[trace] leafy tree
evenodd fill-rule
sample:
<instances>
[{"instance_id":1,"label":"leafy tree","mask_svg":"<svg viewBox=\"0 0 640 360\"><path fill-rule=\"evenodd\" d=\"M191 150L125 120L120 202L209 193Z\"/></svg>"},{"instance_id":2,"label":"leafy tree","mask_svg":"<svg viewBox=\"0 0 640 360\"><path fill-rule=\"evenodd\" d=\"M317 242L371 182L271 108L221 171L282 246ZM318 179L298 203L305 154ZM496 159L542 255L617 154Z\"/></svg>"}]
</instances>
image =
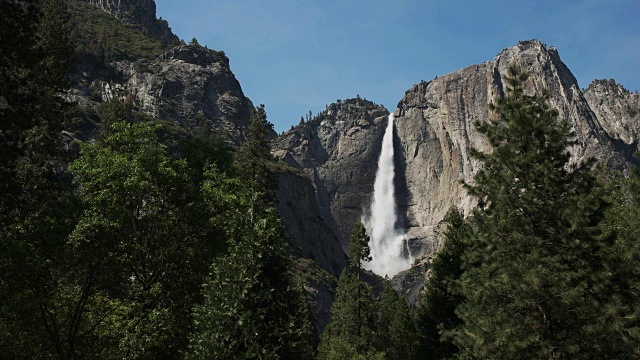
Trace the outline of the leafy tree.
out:
<instances>
[{"instance_id":1,"label":"leafy tree","mask_svg":"<svg viewBox=\"0 0 640 360\"><path fill-rule=\"evenodd\" d=\"M147 122L133 124L123 121L114 123L105 138L100 143L87 143L82 146L82 156L70 165L84 210L70 238L70 244L77 255L76 262L83 272L92 275L91 280L82 283L87 294L105 291L120 313L118 323L101 322L97 325L106 335L119 337L119 347L125 357L154 358L161 356L177 356L179 350L187 345L186 331L191 325L190 308L200 300L198 289L210 261L223 245L219 240L222 230L208 223L208 211L189 175L190 171L186 160L176 160L158 140L156 133L157 125Z\"/></svg>"},{"instance_id":2,"label":"leafy tree","mask_svg":"<svg viewBox=\"0 0 640 360\"><path fill-rule=\"evenodd\" d=\"M463 255L464 271L459 281L460 293L467 300L458 306L456 313L464 323L461 329L453 331L456 346L470 348L475 357L501 359L525 358L538 359L605 357L607 338L613 336L600 309L602 285L607 283L607 275L602 266L602 245L594 226L598 220L601 203L594 191L594 180L586 163L570 166L568 147L574 144L568 121L558 121L558 111L549 107L546 96L525 95L523 84L529 76L512 65L506 78L507 96L490 106L495 115L491 121L478 124L479 131L486 136L493 149L490 154L474 150L471 154L484 165L467 189L480 201L473 220L477 224L473 241Z\"/></svg>"},{"instance_id":3,"label":"leafy tree","mask_svg":"<svg viewBox=\"0 0 640 360\"><path fill-rule=\"evenodd\" d=\"M194 313L195 327L190 339L190 348L186 358L191 359L229 358L262 359L285 358L309 358L313 356L312 341L313 334L306 297L300 284L296 283L288 272L290 260L286 254L282 227L273 207L256 210L250 207L256 200L249 197L259 195L253 194L238 180L231 180L223 182L208 182L204 188L211 200L226 196L232 212L227 219L216 219L226 223L229 240L228 252L214 260L208 277L203 286L204 303L195 307ZM230 198L229 193L236 194Z\"/></svg>"},{"instance_id":4,"label":"leafy tree","mask_svg":"<svg viewBox=\"0 0 640 360\"><path fill-rule=\"evenodd\" d=\"M463 272L462 266L463 262L462 256L468 244L473 238L471 226L464 218L458 209L452 208L445 217L443 222L447 227L444 233L445 240L444 246L438 253L431 266L430 275L425 287L425 294L422 299L420 308L416 312L417 325L420 344L420 352L430 359L446 359L458 354L459 350L450 337L443 336L443 332L451 331L459 327L462 322L455 312L456 308L463 303L465 298L454 291L454 283L459 280Z\"/></svg>"}]
</instances>

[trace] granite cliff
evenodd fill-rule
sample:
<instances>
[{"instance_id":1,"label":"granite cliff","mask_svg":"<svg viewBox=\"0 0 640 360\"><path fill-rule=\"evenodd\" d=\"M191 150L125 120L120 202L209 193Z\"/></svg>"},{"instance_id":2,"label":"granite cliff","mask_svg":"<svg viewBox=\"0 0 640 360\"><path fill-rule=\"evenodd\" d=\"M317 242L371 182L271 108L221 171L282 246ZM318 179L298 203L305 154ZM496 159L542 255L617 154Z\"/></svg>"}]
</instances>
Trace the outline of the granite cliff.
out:
<instances>
[{"instance_id":1,"label":"granite cliff","mask_svg":"<svg viewBox=\"0 0 640 360\"><path fill-rule=\"evenodd\" d=\"M636 92L632 93L613 80L594 80L584 92L585 97L588 102L590 107L594 112L605 130L613 139L618 140L627 145L637 146L638 138L640 134L640 94Z\"/></svg>"},{"instance_id":2,"label":"granite cliff","mask_svg":"<svg viewBox=\"0 0 640 360\"><path fill-rule=\"evenodd\" d=\"M130 102L135 110L159 119L175 122L185 128L205 127L226 141L237 145L242 142L253 110L253 104L244 94L230 67L229 60L223 52L212 50L194 43L179 43L164 20L156 19L154 0L90 0L84 1L74 0L71 8L74 16L88 17L102 24L85 25L84 31L90 34L77 34L78 62L71 76L73 86L68 95L68 99L86 108L96 108L100 102L115 96ZM97 14L104 13L96 9L101 9L114 17ZM153 46L153 50L144 50L148 46ZM117 46L129 46L123 50Z\"/></svg>"},{"instance_id":3,"label":"granite cliff","mask_svg":"<svg viewBox=\"0 0 640 360\"><path fill-rule=\"evenodd\" d=\"M173 121L186 128L205 126L222 138L236 145L242 143L253 109L253 104L244 94L229 65L229 59L222 53L193 44L174 46L156 59L119 60L111 62L105 70L90 63L81 63L73 75L74 81L72 90L68 95L69 99L85 107L95 107L103 100L116 96L124 99L128 97L135 109L160 119Z\"/></svg>"},{"instance_id":4,"label":"granite cliff","mask_svg":"<svg viewBox=\"0 0 640 360\"><path fill-rule=\"evenodd\" d=\"M285 133L278 138L274 146L274 154L289 165L302 170L313 185L321 218L335 233L345 250L348 238L355 221L360 219L370 201L377 168L377 163L388 114L387 109L364 99L356 98L342 101L327 106L326 110L310 121Z\"/></svg>"},{"instance_id":5,"label":"granite cliff","mask_svg":"<svg viewBox=\"0 0 640 360\"><path fill-rule=\"evenodd\" d=\"M493 60L456 71L427 82L423 81L408 89L393 111L396 119L394 137L397 200L400 216L397 226L407 232L413 255L419 257L414 267L395 280L415 299L428 269L429 260L443 245L438 231L440 222L450 207L456 206L469 215L476 202L465 193L460 184L462 180L471 182L480 165L469 156L470 148L489 150L483 137L475 130L474 122L490 120L491 115L486 105L505 93L504 75L509 64L516 63L531 74L525 89L531 93L548 89L551 103L573 126L578 143L571 151L574 162L594 157L611 168L625 172L634 161L631 155L636 151L639 133L640 97L612 81L597 80L583 91L555 48L532 39L503 50ZM273 153L290 169L280 172L278 206L293 254L313 260L319 267L334 275L339 275L346 262L345 250L353 223L364 216L370 204L381 145L389 111L373 102L357 97L332 104L316 117L283 134L274 141ZM100 100L116 96L130 99L135 109L160 119L173 121L186 128L204 125L232 144L242 144L253 107L230 69L229 59L222 53L194 44L167 47L160 56L132 59L114 59L104 67L89 63L81 64L74 74L74 88L68 97L84 106L95 107ZM155 18L155 2L151 0L86 0L121 21L139 26L149 37L173 42L175 38L165 21ZM327 299L320 307L325 313L329 307Z\"/></svg>"},{"instance_id":6,"label":"granite cliff","mask_svg":"<svg viewBox=\"0 0 640 360\"><path fill-rule=\"evenodd\" d=\"M156 18L156 4L154 0L83 0L88 3L98 7L104 11L125 22L140 26L143 32L154 39L163 40L169 43L175 43L179 40L177 36L173 34L166 20Z\"/></svg>"},{"instance_id":7,"label":"granite cliff","mask_svg":"<svg viewBox=\"0 0 640 360\"><path fill-rule=\"evenodd\" d=\"M570 150L574 162L593 157L610 168L625 172L635 160L630 156L636 149L638 98L613 82L596 82L583 93L569 69L561 60L557 50L536 40L522 42L501 52L492 60L445 75L428 82L423 81L409 89L397 105L394 137L397 199L400 216L397 226L406 230L413 254L419 256L414 268L399 276L395 283L415 299L426 275L430 258L435 255L443 244L438 230L442 219L451 206L456 206L469 215L476 201L465 193L460 181L471 182L480 165L469 156L472 147L488 151L487 143L475 128L475 121L488 121L491 115L487 105L506 92L502 79L509 64L516 63L531 74L526 84L526 92L533 93L548 89L551 105L572 124L578 144ZM314 185L323 218L335 228L344 248L352 223L361 217L369 206L387 111L379 106L374 115L365 115L373 105L354 99L341 103L333 104L315 120L286 133L278 139L273 151L284 161L307 172Z\"/></svg>"},{"instance_id":8,"label":"granite cliff","mask_svg":"<svg viewBox=\"0 0 640 360\"><path fill-rule=\"evenodd\" d=\"M505 85L502 80L509 64L516 63L531 75L525 86L529 93L540 92L548 88L550 104L560 112L560 117L567 119L572 125L579 144L570 150L574 161L580 161L593 156L611 168L625 170L628 166L623 149L617 149L613 138L601 124L601 120L591 109L575 78L565 64L561 61L557 50L533 39L504 50L491 61L469 67L414 86L406 92L395 113L398 138L398 149L402 154L406 194L400 197L399 208L406 211L408 220L407 229L409 236L421 239L423 253L429 255L435 253L441 245L435 231L439 223L451 206L456 206L468 214L475 204L460 185L460 181L471 182L480 165L470 157L469 151L472 147L488 151L487 144L482 135L477 132L474 123L488 121L491 115L486 105L505 93Z\"/></svg>"}]
</instances>

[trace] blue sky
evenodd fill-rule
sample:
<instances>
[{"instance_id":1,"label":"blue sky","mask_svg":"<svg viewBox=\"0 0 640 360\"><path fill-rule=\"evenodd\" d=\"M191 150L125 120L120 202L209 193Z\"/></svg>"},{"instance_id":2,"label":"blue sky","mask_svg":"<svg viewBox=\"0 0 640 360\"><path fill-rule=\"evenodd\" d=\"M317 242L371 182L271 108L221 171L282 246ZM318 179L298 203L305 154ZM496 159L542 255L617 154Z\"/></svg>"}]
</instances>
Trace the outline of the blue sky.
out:
<instances>
[{"instance_id":1,"label":"blue sky","mask_svg":"<svg viewBox=\"0 0 640 360\"><path fill-rule=\"evenodd\" d=\"M585 89L593 79L613 78L631 91L640 89L640 0L584 0L526 1L396 0L392 1L334 0L315 1L307 0L156 0L158 16L168 20L175 34L188 41L195 36L201 45L224 51L230 59L231 68L246 94L256 105L264 103L270 120L280 132L299 122L300 117L310 110L315 114L324 109L326 104L358 95L385 106L392 112L404 94L413 84L492 59L503 49L514 45L520 40L536 39L557 47L561 57Z\"/></svg>"}]
</instances>

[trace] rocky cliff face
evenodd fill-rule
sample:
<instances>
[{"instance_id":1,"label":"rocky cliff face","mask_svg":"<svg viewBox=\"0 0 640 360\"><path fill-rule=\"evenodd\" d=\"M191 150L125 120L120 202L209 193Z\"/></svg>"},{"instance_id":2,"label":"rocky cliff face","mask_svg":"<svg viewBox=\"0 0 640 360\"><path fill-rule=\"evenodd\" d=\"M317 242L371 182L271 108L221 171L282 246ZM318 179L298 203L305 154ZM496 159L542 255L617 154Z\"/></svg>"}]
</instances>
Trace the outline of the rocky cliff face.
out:
<instances>
[{"instance_id":1,"label":"rocky cliff face","mask_svg":"<svg viewBox=\"0 0 640 360\"><path fill-rule=\"evenodd\" d=\"M297 256L313 260L316 264L336 277L340 275L342 270L347 264L347 258L342 248L335 229L328 225L321 213L312 180L302 173L284 172L279 176L279 186L276 196L278 200L276 206L278 211L281 216L288 242L291 246L292 252Z\"/></svg>"},{"instance_id":2,"label":"rocky cliff face","mask_svg":"<svg viewBox=\"0 0 640 360\"><path fill-rule=\"evenodd\" d=\"M141 111L160 119L170 119L186 127L200 126L205 124L217 134L223 134L234 143L238 144L243 140L253 109L253 104L243 93L239 83L231 71L228 58L223 53L209 50L197 45L183 45L172 49L153 62L141 61L130 64L122 63L122 72L127 79L126 86L133 95L134 102Z\"/></svg>"},{"instance_id":3,"label":"rocky cliff face","mask_svg":"<svg viewBox=\"0 0 640 360\"><path fill-rule=\"evenodd\" d=\"M502 80L510 63L516 63L531 75L525 86L528 93L540 93L544 88L549 91L551 105L572 124L579 144L570 149L574 163L593 156L611 168L625 171L629 167L637 136L638 98L616 85L595 83L583 94L567 66L562 62L556 49L531 39L504 50L491 61L465 68L427 82L421 82L407 91L394 112L395 117L396 189L400 219L398 226L406 230L414 253L420 254L415 267L399 277L396 281L414 300L428 271L429 259L443 246L438 231L440 222L450 207L455 206L469 214L476 202L462 188L461 181L471 182L480 165L469 156L471 147L490 152L484 137L477 132L474 123L490 120L488 104L505 94L506 86ZM323 219L335 229L344 247L353 222L363 214L370 203L387 111L361 100L352 99L345 102L331 105L320 117L283 135L275 147L275 153L286 162L305 171L313 182Z\"/></svg>"},{"instance_id":4,"label":"rocky cliff face","mask_svg":"<svg viewBox=\"0 0 640 360\"><path fill-rule=\"evenodd\" d=\"M628 145L637 146L638 140L640 133L640 94L630 92L622 86L613 80L594 80L584 92L584 96L605 130L613 139L618 140Z\"/></svg>"},{"instance_id":5,"label":"rocky cliff face","mask_svg":"<svg viewBox=\"0 0 640 360\"><path fill-rule=\"evenodd\" d=\"M274 147L276 156L295 168L301 169L311 181L314 188L320 215L327 226L334 231L342 246L346 250L348 238L355 221L359 220L370 202L381 147L381 143L387 121L388 111L383 107L366 100L357 98L339 102L329 105L326 110L314 119L282 135L277 141Z\"/></svg>"},{"instance_id":6,"label":"rocky cliff face","mask_svg":"<svg viewBox=\"0 0 640 360\"><path fill-rule=\"evenodd\" d=\"M170 44L178 42L178 37L172 33L167 21L156 18L156 5L154 0L83 0L124 21L131 24L140 25L145 33L152 38L165 41Z\"/></svg>"},{"instance_id":7,"label":"rocky cliff face","mask_svg":"<svg viewBox=\"0 0 640 360\"><path fill-rule=\"evenodd\" d=\"M408 224L407 229L410 236L420 239L423 246L423 254L430 255L435 253L441 245L434 231L450 207L456 206L468 214L475 204L460 185L461 181L471 182L479 167L478 163L470 157L469 151L472 147L486 151L490 151L482 135L478 133L474 125L476 121L488 121L490 116L487 104L505 93L505 85L502 81L509 64L516 63L531 74L525 86L529 93L540 92L544 89L549 89L551 105L559 110L561 117L569 120L573 127L579 144L571 149L574 162L593 156L613 168L624 170L627 166L625 157L617 151L613 141L590 106L580 89L575 78L561 60L556 49L534 40L521 42L515 46L504 50L492 61L472 66L438 78L430 82L423 82L410 89L399 103L396 112L396 129L402 154L407 193L399 199L407 199L398 206L407 212Z\"/></svg>"},{"instance_id":8,"label":"rocky cliff face","mask_svg":"<svg viewBox=\"0 0 640 360\"><path fill-rule=\"evenodd\" d=\"M228 58L223 53L207 49L198 45L189 44L174 47L155 60L142 59L135 61L116 61L108 72L100 72L86 64L81 67L73 89L70 94L70 99L84 106L96 106L98 100L115 96L129 97L136 109L156 118L174 121L187 128L205 126L224 139L235 144L242 143L253 109L253 104L243 93L240 85L231 71Z\"/></svg>"}]
</instances>

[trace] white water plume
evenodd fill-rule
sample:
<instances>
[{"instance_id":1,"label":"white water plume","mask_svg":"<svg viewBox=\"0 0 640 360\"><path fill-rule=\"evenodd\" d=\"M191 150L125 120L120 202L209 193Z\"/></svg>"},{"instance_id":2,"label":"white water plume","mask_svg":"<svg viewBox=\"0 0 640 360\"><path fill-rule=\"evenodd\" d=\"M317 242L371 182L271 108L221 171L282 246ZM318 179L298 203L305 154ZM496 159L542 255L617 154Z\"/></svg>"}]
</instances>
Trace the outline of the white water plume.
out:
<instances>
[{"instance_id":1,"label":"white water plume","mask_svg":"<svg viewBox=\"0 0 640 360\"><path fill-rule=\"evenodd\" d=\"M397 230L395 226L397 221L397 209L395 195L394 179L395 173L393 139L393 114L390 113L382 144L382 149L378 164L378 169L374 185L374 195L368 219L363 219L370 237L370 245L372 261L365 263L365 268L381 276L393 276L401 271L408 269L411 265L412 260L404 233Z\"/></svg>"}]
</instances>

